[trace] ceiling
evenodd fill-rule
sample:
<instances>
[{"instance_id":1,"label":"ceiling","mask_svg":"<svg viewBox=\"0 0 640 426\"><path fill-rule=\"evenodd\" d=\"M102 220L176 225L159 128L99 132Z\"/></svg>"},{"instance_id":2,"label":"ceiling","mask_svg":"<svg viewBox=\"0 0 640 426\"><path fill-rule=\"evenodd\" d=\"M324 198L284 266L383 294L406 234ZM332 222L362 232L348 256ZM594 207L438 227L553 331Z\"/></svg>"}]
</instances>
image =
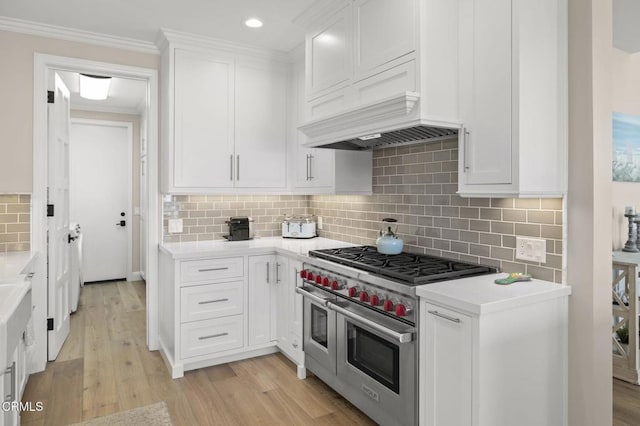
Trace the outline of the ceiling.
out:
<instances>
[{"instance_id":1,"label":"ceiling","mask_svg":"<svg viewBox=\"0 0 640 426\"><path fill-rule=\"evenodd\" d=\"M0 16L25 20L155 43L160 28L164 28L277 50L289 51L303 41L303 29L293 24L292 20L311 5L315 0L134 0L114 0L108 1L82 0L0 0ZM244 21L251 17L257 17L265 23L261 29L252 29L245 26Z\"/></svg>"},{"instance_id":2,"label":"ceiling","mask_svg":"<svg viewBox=\"0 0 640 426\"><path fill-rule=\"evenodd\" d=\"M613 46L629 53L635 53L640 52L640 1L636 0L613 0Z\"/></svg>"},{"instance_id":3,"label":"ceiling","mask_svg":"<svg viewBox=\"0 0 640 426\"><path fill-rule=\"evenodd\" d=\"M146 106L146 82L139 80L116 78L112 78L108 99L100 101L84 99L79 96L79 74L74 72L58 71L58 73L70 91L71 95L71 109L82 110L136 114L141 114L144 110Z\"/></svg>"}]
</instances>

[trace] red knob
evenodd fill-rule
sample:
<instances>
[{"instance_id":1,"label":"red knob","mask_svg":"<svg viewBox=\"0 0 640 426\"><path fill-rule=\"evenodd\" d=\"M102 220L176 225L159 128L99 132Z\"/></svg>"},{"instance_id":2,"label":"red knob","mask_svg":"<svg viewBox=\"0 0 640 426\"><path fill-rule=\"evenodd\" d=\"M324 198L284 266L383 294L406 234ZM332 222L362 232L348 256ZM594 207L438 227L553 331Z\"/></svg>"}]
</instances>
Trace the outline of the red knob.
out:
<instances>
[{"instance_id":1,"label":"red knob","mask_svg":"<svg viewBox=\"0 0 640 426\"><path fill-rule=\"evenodd\" d=\"M300 273L300 277L304 279L307 278L307 271L305 270L301 270Z\"/></svg>"},{"instance_id":2,"label":"red knob","mask_svg":"<svg viewBox=\"0 0 640 426\"><path fill-rule=\"evenodd\" d=\"M356 287L352 287L348 289L348 293L349 297L356 297L357 293L357 291Z\"/></svg>"},{"instance_id":3,"label":"red knob","mask_svg":"<svg viewBox=\"0 0 640 426\"><path fill-rule=\"evenodd\" d=\"M406 309L405 305L401 304L397 304L399 305L396 305L396 309L395 312L397 316L405 316L406 314Z\"/></svg>"},{"instance_id":4,"label":"red knob","mask_svg":"<svg viewBox=\"0 0 640 426\"><path fill-rule=\"evenodd\" d=\"M329 286L329 279L328 277L324 277L322 280L322 285L326 287L327 286Z\"/></svg>"},{"instance_id":5,"label":"red knob","mask_svg":"<svg viewBox=\"0 0 640 426\"><path fill-rule=\"evenodd\" d=\"M385 300L383 303L383 310L387 312L392 311L394 306L392 301L390 300Z\"/></svg>"},{"instance_id":6,"label":"red knob","mask_svg":"<svg viewBox=\"0 0 640 426\"><path fill-rule=\"evenodd\" d=\"M339 283L335 280L333 281L332 281L331 285L331 289L334 290L338 290L339 288Z\"/></svg>"},{"instance_id":7,"label":"red knob","mask_svg":"<svg viewBox=\"0 0 640 426\"><path fill-rule=\"evenodd\" d=\"M322 282L322 276L318 275L315 278L315 283L317 284L321 284Z\"/></svg>"},{"instance_id":8,"label":"red knob","mask_svg":"<svg viewBox=\"0 0 640 426\"><path fill-rule=\"evenodd\" d=\"M369 300L369 296L368 296L367 292L363 291L361 291L359 295L359 300L363 302L367 302Z\"/></svg>"},{"instance_id":9,"label":"red knob","mask_svg":"<svg viewBox=\"0 0 640 426\"><path fill-rule=\"evenodd\" d=\"M378 306L380 304L379 297L375 294L371 296L370 300L370 304L373 306Z\"/></svg>"},{"instance_id":10,"label":"red knob","mask_svg":"<svg viewBox=\"0 0 640 426\"><path fill-rule=\"evenodd\" d=\"M314 277L313 273L311 271L307 271L307 277L306 275L307 280L312 281L313 281Z\"/></svg>"}]
</instances>

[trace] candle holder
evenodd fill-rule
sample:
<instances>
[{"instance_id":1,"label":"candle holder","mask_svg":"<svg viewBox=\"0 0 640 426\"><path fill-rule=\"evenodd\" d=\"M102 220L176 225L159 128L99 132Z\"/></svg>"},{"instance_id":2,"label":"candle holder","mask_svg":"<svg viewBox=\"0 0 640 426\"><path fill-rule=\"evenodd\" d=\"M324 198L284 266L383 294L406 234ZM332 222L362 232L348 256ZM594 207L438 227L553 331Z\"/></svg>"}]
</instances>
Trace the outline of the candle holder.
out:
<instances>
[{"instance_id":1,"label":"candle holder","mask_svg":"<svg viewBox=\"0 0 640 426\"><path fill-rule=\"evenodd\" d=\"M622 251L627 252L631 252L635 253L640 252L638 248L637 240L638 236L638 232L634 230L634 227L637 231L636 219L639 217L635 214L627 213L624 215L628 220L628 239ZM640 222L640 219L637 220Z\"/></svg>"}]
</instances>

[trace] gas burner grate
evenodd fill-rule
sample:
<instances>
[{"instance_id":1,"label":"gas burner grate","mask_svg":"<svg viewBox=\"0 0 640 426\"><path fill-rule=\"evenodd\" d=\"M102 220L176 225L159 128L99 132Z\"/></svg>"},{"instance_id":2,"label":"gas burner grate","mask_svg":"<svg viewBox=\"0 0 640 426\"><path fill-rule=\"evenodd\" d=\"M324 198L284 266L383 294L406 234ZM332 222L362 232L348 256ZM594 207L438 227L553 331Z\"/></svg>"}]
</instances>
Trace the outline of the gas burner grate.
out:
<instances>
[{"instance_id":1,"label":"gas burner grate","mask_svg":"<svg viewBox=\"0 0 640 426\"><path fill-rule=\"evenodd\" d=\"M317 250L310 251L310 255L319 258L332 261L404 282L410 285L418 285L433 282L495 272L493 268L426 255L403 253L396 255L386 255L378 253L375 247L369 246L357 246L348 248Z\"/></svg>"}]
</instances>

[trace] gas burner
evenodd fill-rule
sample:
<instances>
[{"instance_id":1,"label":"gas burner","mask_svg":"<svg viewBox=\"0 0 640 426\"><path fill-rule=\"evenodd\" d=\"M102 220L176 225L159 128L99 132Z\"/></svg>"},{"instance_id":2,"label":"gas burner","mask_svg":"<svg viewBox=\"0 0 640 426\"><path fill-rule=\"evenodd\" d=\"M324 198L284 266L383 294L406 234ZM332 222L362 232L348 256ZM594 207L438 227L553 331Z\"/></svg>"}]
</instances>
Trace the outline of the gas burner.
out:
<instances>
[{"instance_id":1,"label":"gas burner","mask_svg":"<svg viewBox=\"0 0 640 426\"><path fill-rule=\"evenodd\" d=\"M397 255L387 255L378 253L374 246L357 246L337 249L314 250L309 252L311 256L335 262L373 273L380 276L388 277L408 285L418 285L445 280L485 274L495 272L494 268L426 255L413 254L404 252Z\"/></svg>"}]
</instances>

